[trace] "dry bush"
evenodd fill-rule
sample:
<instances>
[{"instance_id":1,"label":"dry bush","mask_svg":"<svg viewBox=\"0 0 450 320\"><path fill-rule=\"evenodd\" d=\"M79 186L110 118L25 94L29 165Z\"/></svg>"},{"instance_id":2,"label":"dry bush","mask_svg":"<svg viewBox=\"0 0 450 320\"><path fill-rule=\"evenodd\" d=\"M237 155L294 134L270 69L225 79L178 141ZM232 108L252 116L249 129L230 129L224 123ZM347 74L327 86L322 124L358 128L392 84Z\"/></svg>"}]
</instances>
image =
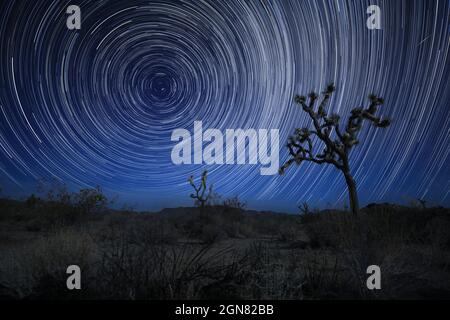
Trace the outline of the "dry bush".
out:
<instances>
[{"instance_id":1,"label":"dry bush","mask_svg":"<svg viewBox=\"0 0 450 320\"><path fill-rule=\"evenodd\" d=\"M333 252L323 251L308 250L303 253L301 263L301 272L304 276L303 281L303 292L305 299L337 299L345 297L351 289L348 288L348 280L342 271L342 267L338 258Z\"/></svg>"},{"instance_id":2,"label":"dry bush","mask_svg":"<svg viewBox=\"0 0 450 320\"><path fill-rule=\"evenodd\" d=\"M82 269L83 279L89 279L89 271L91 267L92 260L93 246L92 239L86 234L72 230L58 230L57 232L37 239L34 243L17 248L11 253L7 263L3 262L2 266L8 269L1 273L4 276L0 281L3 285L10 288L14 288L16 298L47 299L81 298L89 292L87 287L80 291L69 291L66 287L66 278L67 280L66 268L71 265L77 265Z\"/></svg>"},{"instance_id":3,"label":"dry bush","mask_svg":"<svg viewBox=\"0 0 450 320\"><path fill-rule=\"evenodd\" d=\"M447 273L440 278L449 276L448 246L450 217L439 209L407 208L384 205L376 205L366 209L357 217L337 212L331 212L320 214L316 219L305 224L305 229L311 240L311 246L317 250L321 248L328 248L333 250L338 254L342 271L348 278L348 293L355 298L382 298L417 297L428 296L435 290L446 290L450 292L450 286L440 284L433 280L433 273ZM379 265L383 275L383 290L377 291L368 291L366 285L367 274L366 270L369 265Z\"/></svg>"},{"instance_id":4,"label":"dry bush","mask_svg":"<svg viewBox=\"0 0 450 320\"><path fill-rule=\"evenodd\" d=\"M299 266L297 257L285 257L279 251L275 250L265 243L255 242L240 255L236 261L233 274L229 274L227 283L220 286L218 290L227 292L228 296L222 297L225 298L246 299L300 299L303 297L302 288L303 281Z\"/></svg>"},{"instance_id":5,"label":"dry bush","mask_svg":"<svg viewBox=\"0 0 450 320\"><path fill-rule=\"evenodd\" d=\"M246 203L239 198L238 196L234 196L226 199L223 201L223 206L227 212L228 211L241 212L246 209Z\"/></svg>"},{"instance_id":6,"label":"dry bush","mask_svg":"<svg viewBox=\"0 0 450 320\"><path fill-rule=\"evenodd\" d=\"M227 268L226 257L230 249L216 250L211 250L212 246L206 245L202 246L185 244L175 245L165 245L153 242L137 241L132 233L117 231L101 243L101 252L100 259L97 265L97 277L102 280L97 287L100 296L115 299L185 299L198 298L202 288L215 279Z\"/></svg>"}]
</instances>

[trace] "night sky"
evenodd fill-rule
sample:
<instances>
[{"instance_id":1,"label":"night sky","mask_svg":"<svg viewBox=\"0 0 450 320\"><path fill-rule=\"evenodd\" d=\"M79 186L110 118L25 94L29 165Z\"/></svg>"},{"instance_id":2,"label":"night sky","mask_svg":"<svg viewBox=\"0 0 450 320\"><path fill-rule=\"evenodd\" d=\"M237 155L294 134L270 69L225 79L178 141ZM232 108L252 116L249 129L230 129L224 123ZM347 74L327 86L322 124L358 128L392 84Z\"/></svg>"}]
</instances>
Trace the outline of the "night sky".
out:
<instances>
[{"instance_id":1,"label":"night sky","mask_svg":"<svg viewBox=\"0 0 450 320\"><path fill-rule=\"evenodd\" d=\"M184 128L193 131L193 121L202 120L204 128L255 128L280 129L280 147L296 127L310 126L310 121L293 100L295 94L306 94L311 90L322 91L330 81L338 87L328 109L347 118L351 109L368 103L367 95L372 92L385 98L385 103L376 114L393 118L392 126L387 129L376 129L367 123L360 135L362 143L351 152L351 165L358 185L361 204L384 201L405 203L415 198L423 198L434 204L450 206L450 2L433 0L388 0L384 1L340 0L322 0L94 1L15 1L1 0L0 11L0 181L3 196L20 198L36 191L36 181L53 177L69 185L73 190L99 185L110 195L116 194L121 202L147 209L192 205L187 177L198 176L207 168L218 193L228 196L239 195L251 208L295 212L298 204L305 201L316 207L342 207L347 201L346 186L341 174L332 167L307 163L291 168L285 176L261 176L260 165L173 165L170 156L174 143L170 139L173 129ZM69 4L80 5L82 17L81 30L68 30L66 9ZM370 30L366 27L367 9L372 3L381 7L381 30ZM280 163L288 157L287 148L280 148Z\"/></svg>"}]
</instances>

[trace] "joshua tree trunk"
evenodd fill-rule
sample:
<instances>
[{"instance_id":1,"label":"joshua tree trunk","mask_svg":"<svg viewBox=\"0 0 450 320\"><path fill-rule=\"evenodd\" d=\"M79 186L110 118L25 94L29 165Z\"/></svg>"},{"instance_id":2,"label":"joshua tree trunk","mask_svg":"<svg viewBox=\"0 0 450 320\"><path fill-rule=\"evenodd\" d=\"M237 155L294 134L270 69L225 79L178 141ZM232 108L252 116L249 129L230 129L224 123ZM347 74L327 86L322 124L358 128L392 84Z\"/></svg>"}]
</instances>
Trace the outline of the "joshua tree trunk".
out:
<instances>
[{"instance_id":1,"label":"joshua tree trunk","mask_svg":"<svg viewBox=\"0 0 450 320\"><path fill-rule=\"evenodd\" d=\"M351 211L355 217L358 215L359 207L359 202L357 192L356 183L349 171L345 172L344 170L344 174L348 189L349 195L349 199Z\"/></svg>"},{"instance_id":2,"label":"joshua tree trunk","mask_svg":"<svg viewBox=\"0 0 450 320\"><path fill-rule=\"evenodd\" d=\"M205 201L200 201L200 214L201 218L204 218L205 216Z\"/></svg>"}]
</instances>

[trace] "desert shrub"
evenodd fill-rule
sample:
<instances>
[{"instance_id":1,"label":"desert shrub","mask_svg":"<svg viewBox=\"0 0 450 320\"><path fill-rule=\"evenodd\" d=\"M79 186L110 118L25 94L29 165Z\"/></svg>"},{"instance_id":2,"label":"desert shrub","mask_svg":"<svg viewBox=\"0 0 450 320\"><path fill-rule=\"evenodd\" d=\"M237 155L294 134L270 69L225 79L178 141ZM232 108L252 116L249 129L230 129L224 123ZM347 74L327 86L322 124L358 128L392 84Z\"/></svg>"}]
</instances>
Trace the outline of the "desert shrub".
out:
<instances>
[{"instance_id":1,"label":"desert shrub","mask_svg":"<svg viewBox=\"0 0 450 320\"><path fill-rule=\"evenodd\" d=\"M41 299L66 299L86 298L89 293L89 272L92 264L92 251L93 245L91 239L88 235L72 230L66 229L40 238L31 244L23 247L11 253L7 270L3 270L2 274L4 277L0 282L9 287L15 288L16 298ZM70 265L75 265L80 267L83 275L82 290L69 291L66 287L66 278L67 280L66 268Z\"/></svg>"},{"instance_id":2,"label":"desert shrub","mask_svg":"<svg viewBox=\"0 0 450 320\"><path fill-rule=\"evenodd\" d=\"M107 205L110 203L99 186L93 189L82 189L76 193L70 192L67 186L55 180L46 181L42 180L38 188L45 198L43 200L33 195L28 198L25 203L28 213L28 219L31 220L27 228L30 230L47 230L57 228L70 226L82 222L95 214L101 213L107 211Z\"/></svg>"},{"instance_id":3,"label":"desert shrub","mask_svg":"<svg viewBox=\"0 0 450 320\"><path fill-rule=\"evenodd\" d=\"M34 194L30 195L25 201L25 204L26 208L31 209L35 209L39 206L42 205L42 200Z\"/></svg>"},{"instance_id":4,"label":"desert shrub","mask_svg":"<svg viewBox=\"0 0 450 320\"><path fill-rule=\"evenodd\" d=\"M298 257L290 258L286 264L286 259L281 252L270 247L267 243L259 242L254 242L239 258L233 275L228 282L228 288L233 287L234 291L235 297L241 299L300 299L303 297L302 288L303 281L299 266L299 261Z\"/></svg>"},{"instance_id":5,"label":"desert shrub","mask_svg":"<svg viewBox=\"0 0 450 320\"><path fill-rule=\"evenodd\" d=\"M42 179L38 182L38 186L37 188L39 192L43 194L45 201L54 203L58 203L62 205L71 205L73 197L69 190L67 185L63 183L59 180L55 178L51 179Z\"/></svg>"},{"instance_id":6,"label":"desert shrub","mask_svg":"<svg viewBox=\"0 0 450 320\"><path fill-rule=\"evenodd\" d=\"M53 202L46 202L42 205L35 209L28 212L27 219L27 229L31 231L33 230L38 231L43 230L47 231L56 228L60 228L69 226L74 224L77 220L78 216L78 212L72 206L63 203Z\"/></svg>"},{"instance_id":7,"label":"desert shrub","mask_svg":"<svg viewBox=\"0 0 450 320\"><path fill-rule=\"evenodd\" d=\"M142 286L145 286L144 278L146 273L150 268L148 264L150 257L144 247L135 243L135 239L131 236L126 231L122 231L118 228L111 228L110 233L103 236L102 242L99 244L100 252L100 259L97 265L97 277L102 280L97 287L98 293L106 298L131 299L136 297L142 290Z\"/></svg>"},{"instance_id":8,"label":"desert shrub","mask_svg":"<svg viewBox=\"0 0 450 320\"><path fill-rule=\"evenodd\" d=\"M224 266L223 262L226 251L220 250L211 251L211 246L181 245L165 245L142 242L135 242L131 234L124 232L118 231L101 243L101 256L98 266L98 278L102 280L97 287L102 297L117 299L182 299L197 298L200 294L201 288L218 275Z\"/></svg>"},{"instance_id":9,"label":"desert shrub","mask_svg":"<svg viewBox=\"0 0 450 320\"><path fill-rule=\"evenodd\" d=\"M315 221L304 224L305 229L311 241L311 246L316 249L321 248L328 248L333 250L338 254L342 271L347 276L348 292L352 297L361 298L392 298L405 296L416 297L421 288L427 292L431 292L438 287L442 290L449 290L448 285L441 288L443 284L423 280L425 274L432 272L445 273L450 271L446 267L448 263L447 247L449 236L449 218L445 210L436 208L414 208L398 207L390 205L373 205L361 211L359 217L354 217L336 212L320 213ZM378 265L383 269L384 288L380 291L367 291L365 282L367 278L366 270L368 266L373 264ZM433 278L430 274L429 279Z\"/></svg>"},{"instance_id":10,"label":"desert shrub","mask_svg":"<svg viewBox=\"0 0 450 320\"><path fill-rule=\"evenodd\" d=\"M245 203L241 202L238 197L234 197L232 198L226 199L223 203L222 210L223 214L227 219L235 221L241 219L243 215L245 208Z\"/></svg>"},{"instance_id":11,"label":"desert shrub","mask_svg":"<svg viewBox=\"0 0 450 320\"><path fill-rule=\"evenodd\" d=\"M312 210L307 202L304 202L298 207L300 211L299 213L300 215L300 222L304 224L312 223L312 222L316 221L321 218L320 217L319 212L315 210Z\"/></svg>"},{"instance_id":12,"label":"desert shrub","mask_svg":"<svg viewBox=\"0 0 450 320\"><path fill-rule=\"evenodd\" d=\"M223 201L223 205L226 210L230 210L241 211L245 210L246 206L246 203L241 200L240 200L238 196L234 196L226 199Z\"/></svg>"},{"instance_id":13,"label":"desert shrub","mask_svg":"<svg viewBox=\"0 0 450 320\"><path fill-rule=\"evenodd\" d=\"M213 190L211 190L211 194L210 194L206 204L207 207L216 207L221 205L222 201L222 196L217 192Z\"/></svg>"},{"instance_id":14,"label":"desert shrub","mask_svg":"<svg viewBox=\"0 0 450 320\"><path fill-rule=\"evenodd\" d=\"M301 272L303 275L303 284L302 288L304 297L306 299L334 299L344 297L345 291L348 291L349 284L348 281L340 268L338 257L332 253L327 251L308 250L302 254L301 268Z\"/></svg>"},{"instance_id":15,"label":"desert shrub","mask_svg":"<svg viewBox=\"0 0 450 320\"><path fill-rule=\"evenodd\" d=\"M88 215L102 212L106 210L108 203L108 199L103 193L100 187L98 185L96 188L90 189L81 189L78 193L74 195L74 204L80 212L80 214L84 215Z\"/></svg>"}]
</instances>

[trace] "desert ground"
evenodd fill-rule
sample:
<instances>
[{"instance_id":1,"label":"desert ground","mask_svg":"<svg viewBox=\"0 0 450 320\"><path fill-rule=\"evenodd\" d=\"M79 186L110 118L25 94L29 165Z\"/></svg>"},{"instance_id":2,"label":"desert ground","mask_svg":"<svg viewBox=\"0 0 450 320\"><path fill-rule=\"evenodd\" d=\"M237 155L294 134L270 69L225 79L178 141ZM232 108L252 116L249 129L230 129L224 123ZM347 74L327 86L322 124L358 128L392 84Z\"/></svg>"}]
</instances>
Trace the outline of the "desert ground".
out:
<instances>
[{"instance_id":1,"label":"desert ground","mask_svg":"<svg viewBox=\"0 0 450 320\"><path fill-rule=\"evenodd\" d=\"M429 208L424 204L405 206L386 204L373 204L362 209L356 218L347 211L332 210L316 211L305 205L297 215L247 210L237 198L203 208L175 208L153 213L128 210L113 210L94 201L69 201L62 196L44 200L33 196L24 201L0 199L0 299L155 299L159 300L182 299L279 299L288 300L319 299L450 299L450 210L442 207ZM66 268L70 265L79 265L82 275L82 290L66 290ZM369 265L379 265L382 273L382 290L368 290L366 285L367 275L366 270Z\"/></svg>"}]
</instances>

